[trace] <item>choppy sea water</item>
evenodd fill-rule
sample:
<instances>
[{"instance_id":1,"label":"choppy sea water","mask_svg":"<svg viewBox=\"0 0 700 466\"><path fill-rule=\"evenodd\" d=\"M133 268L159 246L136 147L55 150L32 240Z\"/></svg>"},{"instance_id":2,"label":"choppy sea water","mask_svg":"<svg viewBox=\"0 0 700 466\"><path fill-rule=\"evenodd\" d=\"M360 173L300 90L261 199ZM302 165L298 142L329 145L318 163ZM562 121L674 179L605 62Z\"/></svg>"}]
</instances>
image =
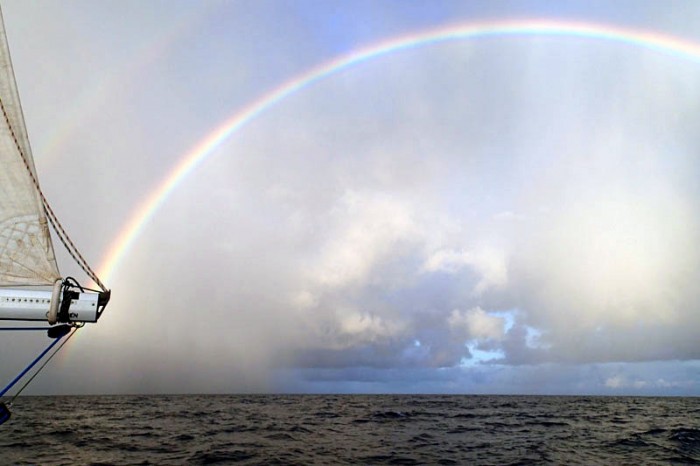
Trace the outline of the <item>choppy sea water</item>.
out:
<instances>
[{"instance_id":1,"label":"choppy sea water","mask_svg":"<svg viewBox=\"0 0 700 466\"><path fill-rule=\"evenodd\" d=\"M100 464L121 465L144 464L286 464L313 465L352 464L474 464L497 465L520 464L564 464L607 465L700 464L700 398L568 397L511 396L313 395L244 395L192 396L128 396L22 397L14 404L12 420L0 427L0 464Z\"/></svg>"}]
</instances>

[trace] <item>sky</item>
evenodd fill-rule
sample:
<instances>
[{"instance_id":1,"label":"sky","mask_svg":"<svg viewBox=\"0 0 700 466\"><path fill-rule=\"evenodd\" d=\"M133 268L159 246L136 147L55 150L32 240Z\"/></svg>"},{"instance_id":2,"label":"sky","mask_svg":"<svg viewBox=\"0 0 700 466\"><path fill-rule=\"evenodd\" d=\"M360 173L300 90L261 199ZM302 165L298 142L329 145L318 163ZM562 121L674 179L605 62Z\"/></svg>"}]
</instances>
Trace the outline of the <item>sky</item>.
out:
<instances>
[{"instance_id":1,"label":"sky","mask_svg":"<svg viewBox=\"0 0 700 466\"><path fill-rule=\"evenodd\" d=\"M166 1L2 0L2 10L34 158L45 194L76 244L114 292L101 322L82 328L27 391L36 394L133 393L386 393L700 395L700 246L700 205L698 120L700 116L700 4L694 1L544 2L530 1ZM553 24L586 23L591 30L634 30L654 38L671 36L692 46L687 54L596 34L544 33L472 35L391 48L390 44L433 31L526 21ZM47 344L44 336L2 336L0 380L9 380ZM61 272L86 280L64 252L57 251ZM384 47L382 52L343 62L337 60Z\"/></svg>"}]
</instances>

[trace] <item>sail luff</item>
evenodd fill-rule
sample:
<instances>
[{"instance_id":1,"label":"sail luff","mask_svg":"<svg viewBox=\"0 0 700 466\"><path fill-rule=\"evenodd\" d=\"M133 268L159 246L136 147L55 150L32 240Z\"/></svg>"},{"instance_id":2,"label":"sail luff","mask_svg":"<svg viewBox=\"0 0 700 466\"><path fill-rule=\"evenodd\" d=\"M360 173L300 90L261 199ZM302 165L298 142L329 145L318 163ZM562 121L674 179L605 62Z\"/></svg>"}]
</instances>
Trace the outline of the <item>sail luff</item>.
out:
<instances>
[{"instance_id":1,"label":"sail luff","mask_svg":"<svg viewBox=\"0 0 700 466\"><path fill-rule=\"evenodd\" d=\"M0 189L0 286L15 285L50 285L60 277L43 205L32 177L36 180L36 172L17 89L1 12L0 13L0 108Z\"/></svg>"}]
</instances>

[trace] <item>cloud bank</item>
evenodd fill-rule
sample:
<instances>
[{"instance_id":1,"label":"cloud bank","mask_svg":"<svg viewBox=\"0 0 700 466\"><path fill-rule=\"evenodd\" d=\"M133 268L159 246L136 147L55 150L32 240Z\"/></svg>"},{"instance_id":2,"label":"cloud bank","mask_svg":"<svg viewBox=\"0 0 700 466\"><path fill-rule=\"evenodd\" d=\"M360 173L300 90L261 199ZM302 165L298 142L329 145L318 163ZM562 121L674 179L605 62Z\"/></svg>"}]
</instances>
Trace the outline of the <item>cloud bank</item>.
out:
<instances>
[{"instance_id":1,"label":"cloud bank","mask_svg":"<svg viewBox=\"0 0 700 466\"><path fill-rule=\"evenodd\" d=\"M478 367L698 360L700 351L694 331L698 324L696 286L699 276L697 188L688 174L697 172L697 138L688 135L687 120L697 118L698 87L682 75L698 71L664 56L609 44L576 44L531 40L443 46L401 54L350 71L286 101L233 140L172 203L180 210L188 198L207 199L206 203L190 202L178 218L198 219L190 225L156 225L154 238L179 229L177 244L190 244L193 257L183 258L174 271L190 268L191 275L157 272L178 289L179 308L197 309L197 298L181 293L194 276L216 291L208 300L199 338L221 331L236 338L219 343L221 354L242 355L268 369L333 370L337 378L356 370L463 370L470 374ZM599 383L608 389L652 387L651 382L636 383L612 375Z\"/></svg>"},{"instance_id":2,"label":"cloud bank","mask_svg":"<svg viewBox=\"0 0 700 466\"><path fill-rule=\"evenodd\" d=\"M178 188L144 232L114 279L114 300L100 325L84 331L38 389L50 392L417 391L528 393L615 393L698 392L698 280L700 276L697 124L700 113L700 66L624 44L570 37L504 37L441 44L399 52L352 67L283 100L240 131ZM206 36L186 28L185 37L141 68L137 78L104 97L104 106L64 146L68 159L82 160L96 179L66 186L77 163L51 165L43 184L65 202L62 215L94 258L136 203L184 151L236 109L314 61L327 44L304 37L302 24L280 23L280 35L247 48L235 30L250 40L270 29L262 14L250 14L246 28L214 27L225 12L202 19L211 23ZM25 58L17 74L41 95L58 95ZM32 102L27 107L30 135L50 126L56 115ZM91 77L90 47L66 80ZM73 206L85 202L90 211L108 209L111 215L93 225ZM307 40L305 50L288 45Z\"/></svg>"}]
</instances>

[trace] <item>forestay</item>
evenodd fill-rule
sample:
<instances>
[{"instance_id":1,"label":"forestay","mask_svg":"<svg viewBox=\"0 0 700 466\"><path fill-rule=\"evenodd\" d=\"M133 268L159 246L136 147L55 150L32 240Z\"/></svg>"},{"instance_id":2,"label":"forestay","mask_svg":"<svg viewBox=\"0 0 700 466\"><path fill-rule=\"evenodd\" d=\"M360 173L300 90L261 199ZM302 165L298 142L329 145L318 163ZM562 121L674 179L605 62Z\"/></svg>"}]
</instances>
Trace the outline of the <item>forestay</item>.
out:
<instances>
[{"instance_id":1,"label":"forestay","mask_svg":"<svg viewBox=\"0 0 700 466\"><path fill-rule=\"evenodd\" d=\"M75 333L87 322L97 322L110 299L110 291L105 287L77 249L56 217L40 189L16 85L1 13L0 14L0 321L45 322L49 327L33 327L14 325L0 327L0 331L46 331L51 343L24 369L0 391L0 425L11 418L9 408L18 396ZM49 223L71 256L101 290L95 290L83 286L73 277L60 277L49 230ZM7 403L2 398L20 382L22 383Z\"/></svg>"}]
</instances>

